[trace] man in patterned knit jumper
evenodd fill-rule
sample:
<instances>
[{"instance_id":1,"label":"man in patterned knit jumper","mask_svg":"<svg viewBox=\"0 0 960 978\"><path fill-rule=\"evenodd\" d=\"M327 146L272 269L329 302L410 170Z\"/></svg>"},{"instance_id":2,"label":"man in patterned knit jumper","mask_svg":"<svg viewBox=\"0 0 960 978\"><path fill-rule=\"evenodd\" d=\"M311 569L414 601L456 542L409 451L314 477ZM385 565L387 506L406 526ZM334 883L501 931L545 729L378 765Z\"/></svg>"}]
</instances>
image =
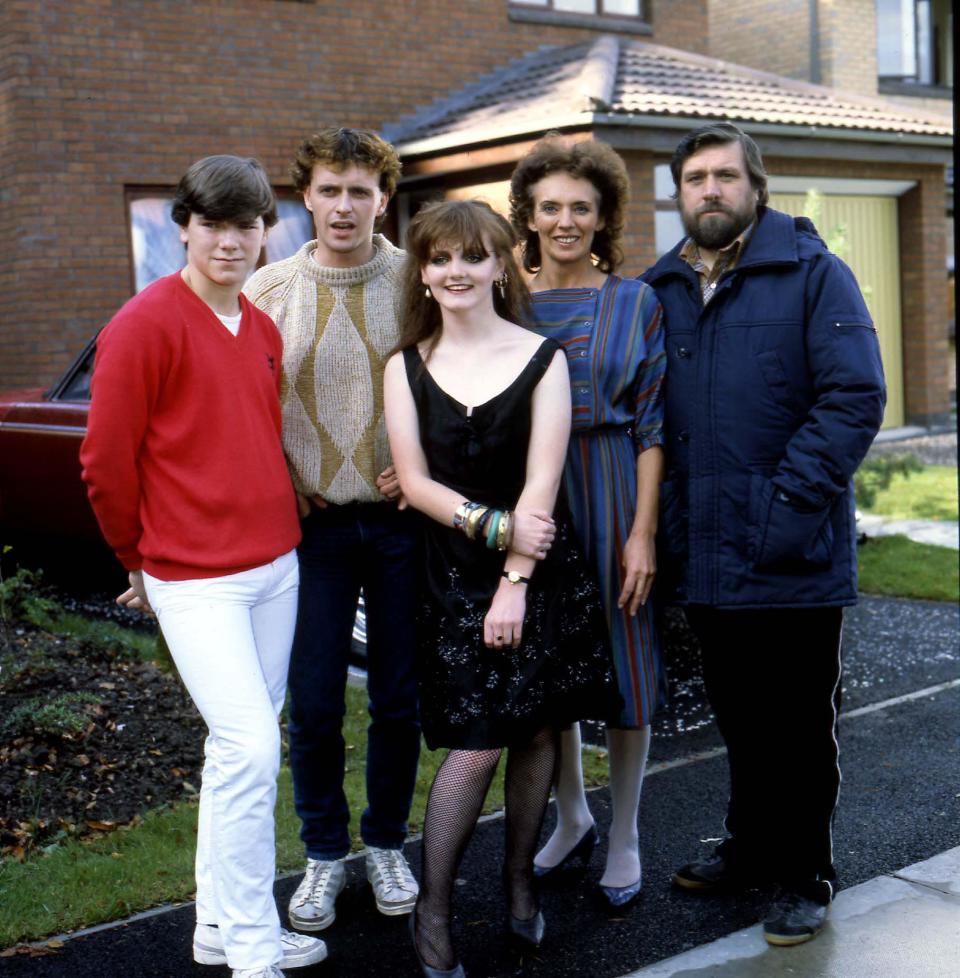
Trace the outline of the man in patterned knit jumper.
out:
<instances>
[{"instance_id":1,"label":"man in patterned knit jumper","mask_svg":"<svg viewBox=\"0 0 960 978\"><path fill-rule=\"evenodd\" d=\"M392 468L383 415L383 363L398 340L401 279L404 253L374 231L396 186L401 166L394 148L372 132L329 127L302 142L290 172L313 218L317 236L291 257L260 269L244 287L248 297L275 320L284 340L282 401L284 448L300 503L304 539L299 549L301 581L298 619L290 670L290 754L295 802L307 857L306 875L289 903L290 922L301 930L318 931L334 923L336 898L345 885L344 858L349 852L348 808L343 789L345 746L341 730L353 620L361 588L365 597L370 725L366 763L367 805L359 826L367 849L366 868L379 911L389 915L410 913L419 890L402 853L417 770L420 737L414 668L415 546L417 537L413 512L398 509L399 486Z\"/></svg>"}]
</instances>

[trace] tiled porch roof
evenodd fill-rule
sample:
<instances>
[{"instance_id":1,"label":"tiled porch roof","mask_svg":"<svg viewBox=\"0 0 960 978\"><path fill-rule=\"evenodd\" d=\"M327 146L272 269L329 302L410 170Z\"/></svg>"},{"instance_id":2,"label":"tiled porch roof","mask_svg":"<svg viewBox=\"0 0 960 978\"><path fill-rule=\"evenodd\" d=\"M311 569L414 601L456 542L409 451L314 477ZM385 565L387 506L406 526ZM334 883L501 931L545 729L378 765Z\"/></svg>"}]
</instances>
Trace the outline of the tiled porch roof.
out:
<instances>
[{"instance_id":1,"label":"tiled porch roof","mask_svg":"<svg viewBox=\"0 0 960 978\"><path fill-rule=\"evenodd\" d=\"M596 124L656 127L727 118L745 125L782 128L783 132L809 136L842 135L848 139L873 138L949 145L952 129L949 118L913 110L879 98L870 98L811 84L666 47L607 35L593 42L543 48L522 57L384 129L385 135L407 155L463 146L484 141L538 134L548 129L582 127Z\"/></svg>"}]
</instances>

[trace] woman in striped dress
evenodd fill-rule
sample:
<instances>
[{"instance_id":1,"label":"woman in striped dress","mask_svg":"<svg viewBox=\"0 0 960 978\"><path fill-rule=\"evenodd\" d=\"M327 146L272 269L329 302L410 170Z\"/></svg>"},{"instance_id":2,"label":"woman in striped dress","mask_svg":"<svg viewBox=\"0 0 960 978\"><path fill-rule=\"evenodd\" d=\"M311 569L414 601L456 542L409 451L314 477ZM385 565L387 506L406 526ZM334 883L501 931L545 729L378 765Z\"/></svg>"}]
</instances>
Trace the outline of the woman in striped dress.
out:
<instances>
[{"instance_id":1,"label":"woman in striped dress","mask_svg":"<svg viewBox=\"0 0 960 978\"><path fill-rule=\"evenodd\" d=\"M541 140L519 163L511 179L511 218L524 244L524 266L532 275L534 330L561 343L567 354L573 401L573 431L564 471L564 483L575 526L600 583L624 711L606 730L613 811L601 891L612 907L623 907L640 892L641 878L637 817L653 713L664 698L666 685L650 593L654 578L658 488L663 469L661 388L666 364L659 302L646 284L612 274L622 255L618 246L629 189L626 167L613 149L592 140L573 143L554 135ZM599 837L583 788L579 725L563 733L560 770L556 786L557 827L535 860L535 871L542 877L588 859Z\"/></svg>"}]
</instances>

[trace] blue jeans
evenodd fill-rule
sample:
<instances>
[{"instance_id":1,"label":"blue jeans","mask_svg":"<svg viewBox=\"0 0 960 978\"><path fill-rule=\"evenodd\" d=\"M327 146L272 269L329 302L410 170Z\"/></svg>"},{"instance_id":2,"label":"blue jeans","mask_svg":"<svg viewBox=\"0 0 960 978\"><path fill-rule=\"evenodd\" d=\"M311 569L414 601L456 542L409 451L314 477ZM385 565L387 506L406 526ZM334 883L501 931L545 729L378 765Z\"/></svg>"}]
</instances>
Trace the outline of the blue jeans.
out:
<instances>
[{"instance_id":1,"label":"blue jeans","mask_svg":"<svg viewBox=\"0 0 960 978\"><path fill-rule=\"evenodd\" d=\"M361 836L366 845L396 849L403 845L416 777L420 743L415 666L415 613L417 590L417 518L412 511L398 511L392 502L315 508L303 523L303 540L298 551L300 563L300 601L289 675L290 705L289 739L296 811L302 823L301 834L309 858L328 860L344 857L350 850L349 811L343 788L345 753L342 725L352 629L359 593L363 588L366 612L369 719L366 765L367 806L360 823Z\"/></svg>"}]
</instances>

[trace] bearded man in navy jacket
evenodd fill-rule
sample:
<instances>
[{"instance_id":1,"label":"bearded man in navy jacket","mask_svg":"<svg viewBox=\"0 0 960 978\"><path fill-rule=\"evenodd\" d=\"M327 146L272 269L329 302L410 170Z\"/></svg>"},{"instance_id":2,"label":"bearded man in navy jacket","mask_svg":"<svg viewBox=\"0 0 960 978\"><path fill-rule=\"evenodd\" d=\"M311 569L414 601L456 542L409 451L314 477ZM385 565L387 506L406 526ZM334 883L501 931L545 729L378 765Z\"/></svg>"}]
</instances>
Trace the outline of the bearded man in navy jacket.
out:
<instances>
[{"instance_id":1,"label":"bearded man in navy jacket","mask_svg":"<svg viewBox=\"0 0 960 978\"><path fill-rule=\"evenodd\" d=\"M853 273L826 246L810 221L769 209L763 160L754 141L733 124L719 122L692 131L681 140L670 163L686 237L642 276L656 291L664 310L668 364L666 387L667 466L660 512L661 582L685 611L701 645L705 687L729 754L730 790L725 839L711 857L678 868L673 882L684 889L704 892L774 883L780 888L763 926L771 944L788 945L812 939L824 924L836 879L831 829L840 783L836 730L840 696L842 607L856 602L856 537L852 478L882 422L885 388L876 331Z\"/></svg>"}]
</instances>

